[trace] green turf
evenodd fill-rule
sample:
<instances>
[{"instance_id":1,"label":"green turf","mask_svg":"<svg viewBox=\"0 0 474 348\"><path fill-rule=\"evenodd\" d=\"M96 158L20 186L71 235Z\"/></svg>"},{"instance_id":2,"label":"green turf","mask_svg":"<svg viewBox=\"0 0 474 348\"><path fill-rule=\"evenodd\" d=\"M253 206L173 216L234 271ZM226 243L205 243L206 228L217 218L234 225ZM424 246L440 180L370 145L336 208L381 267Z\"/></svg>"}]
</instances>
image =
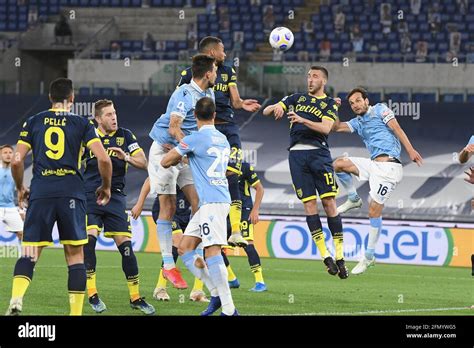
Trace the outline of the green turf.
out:
<instances>
[{"instance_id":1,"label":"green turf","mask_svg":"<svg viewBox=\"0 0 474 348\"><path fill-rule=\"evenodd\" d=\"M245 257L230 257L231 264L241 283L241 288L232 291L236 306L242 315L322 315L326 314L425 315L474 315L474 310L465 309L474 304L473 278L469 268L456 268L378 264L363 275L350 277L346 280L341 280L336 276L328 276L321 261L270 259L262 259L265 280L269 289L266 293L252 293L247 290L253 286L254 280ZM67 292L67 271L62 250L46 248L36 268L34 279L24 299L23 315L67 315L69 310ZM107 315L142 315L139 311L132 310L128 303L128 292L121 266L121 259L118 252L98 251L97 256L98 263L97 282L100 296L108 307ZM189 290L181 291L169 288L170 302L157 302L151 298L161 260L160 254L137 253L140 270L140 292L155 306L158 315L195 315L205 308L205 304L188 301ZM15 262L14 258L2 258L0 262L0 310L4 313L8 305L11 288L11 275ZM193 279L180 262L187 284L192 285ZM84 314L95 315L89 305L85 303ZM431 311L409 311L429 308ZM436 309L459 308L463 309L437 310ZM351 269L355 264L349 263Z\"/></svg>"}]
</instances>

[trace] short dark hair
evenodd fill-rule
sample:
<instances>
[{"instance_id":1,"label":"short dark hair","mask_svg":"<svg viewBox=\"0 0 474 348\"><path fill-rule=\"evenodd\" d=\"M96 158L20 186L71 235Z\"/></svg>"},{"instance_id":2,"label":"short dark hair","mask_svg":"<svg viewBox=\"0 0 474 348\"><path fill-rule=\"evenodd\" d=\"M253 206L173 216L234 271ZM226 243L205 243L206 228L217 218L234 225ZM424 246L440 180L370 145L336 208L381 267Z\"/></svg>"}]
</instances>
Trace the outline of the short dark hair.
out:
<instances>
[{"instance_id":1,"label":"short dark hair","mask_svg":"<svg viewBox=\"0 0 474 348\"><path fill-rule=\"evenodd\" d=\"M217 44L222 43L222 40L217 37L211 36L206 36L208 37L204 37L199 43L199 52L204 52L212 46Z\"/></svg>"},{"instance_id":2,"label":"short dark hair","mask_svg":"<svg viewBox=\"0 0 474 348\"><path fill-rule=\"evenodd\" d=\"M347 100L349 100L350 97L356 93L360 93L363 99L368 99L368 93L366 89L362 87L357 87L353 89L352 89L347 96Z\"/></svg>"},{"instance_id":3,"label":"short dark hair","mask_svg":"<svg viewBox=\"0 0 474 348\"><path fill-rule=\"evenodd\" d=\"M214 116L215 110L216 112L216 107L213 99L209 97L203 97L197 101L195 108L195 114L198 120L211 120Z\"/></svg>"},{"instance_id":4,"label":"short dark hair","mask_svg":"<svg viewBox=\"0 0 474 348\"><path fill-rule=\"evenodd\" d=\"M199 79L204 77L206 73L213 70L214 69L215 59L212 57L208 55L202 54L198 54L193 57L192 64L192 74L193 78L197 78Z\"/></svg>"},{"instance_id":5,"label":"short dark hair","mask_svg":"<svg viewBox=\"0 0 474 348\"><path fill-rule=\"evenodd\" d=\"M14 149L12 145L8 144L5 144L0 146L0 150L1 152L4 148L8 148L12 150L13 151Z\"/></svg>"},{"instance_id":6,"label":"short dark hair","mask_svg":"<svg viewBox=\"0 0 474 348\"><path fill-rule=\"evenodd\" d=\"M72 80L65 78L58 78L52 81L50 85L49 90L50 97L52 102L58 102L56 103L67 101L73 93L73 85Z\"/></svg>"},{"instance_id":7,"label":"short dark hair","mask_svg":"<svg viewBox=\"0 0 474 348\"><path fill-rule=\"evenodd\" d=\"M327 69L325 67L321 66L312 66L311 65L310 70L315 70L322 71L324 74L326 78L327 80L329 76L329 73Z\"/></svg>"},{"instance_id":8,"label":"short dark hair","mask_svg":"<svg viewBox=\"0 0 474 348\"><path fill-rule=\"evenodd\" d=\"M94 107L94 116L96 117L101 116L102 110L104 108L108 106L113 105L113 102L110 100L106 99L102 99L95 102Z\"/></svg>"}]
</instances>

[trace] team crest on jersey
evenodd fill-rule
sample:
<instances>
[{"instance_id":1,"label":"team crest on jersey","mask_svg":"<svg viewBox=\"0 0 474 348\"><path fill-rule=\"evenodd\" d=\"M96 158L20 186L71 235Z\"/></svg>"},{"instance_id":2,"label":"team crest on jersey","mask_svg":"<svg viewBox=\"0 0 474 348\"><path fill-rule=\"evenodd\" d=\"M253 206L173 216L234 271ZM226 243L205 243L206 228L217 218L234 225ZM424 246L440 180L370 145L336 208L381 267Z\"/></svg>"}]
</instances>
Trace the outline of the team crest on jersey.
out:
<instances>
[{"instance_id":1,"label":"team crest on jersey","mask_svg":"<svg viewBox=\"0 0 474 348\"><path fill-rule=\"evenodd\" d=\"M226 74L221 74L221 79L222 77L223 82L227 82L228 80L228 75Z\"/></svg>"},{"instance_id":2,"label":"team crest on jersey","mask_svg":"<svg viewBox=\"0 0 474 348\"><path fill-rule=\"evenodd\" d=\"M327 107L327 103L323 102L320 102L320 107L321 109L325 109Z\"/></svg>"},{"instance_id":3,"label":"team crest on jersey","mask_svg":"<svg viewBox=\"0 0 474 348\"><path fill-rule=\"evenodd\" d=\"M305 96L301 96L298 100L297 103L305 102L306 101L306 97Z\"/></svg>"},{"instance_id":4,"label":"team crest on jersey","mask_svg":"<svg viewBox=\"0 0 474 348\"><path fill-rule=\"evenodd\" d=\"M124 137L117 137L116 139L116 143L118 146L122 146L124 143Z\"/></svg>"}]
</instances>

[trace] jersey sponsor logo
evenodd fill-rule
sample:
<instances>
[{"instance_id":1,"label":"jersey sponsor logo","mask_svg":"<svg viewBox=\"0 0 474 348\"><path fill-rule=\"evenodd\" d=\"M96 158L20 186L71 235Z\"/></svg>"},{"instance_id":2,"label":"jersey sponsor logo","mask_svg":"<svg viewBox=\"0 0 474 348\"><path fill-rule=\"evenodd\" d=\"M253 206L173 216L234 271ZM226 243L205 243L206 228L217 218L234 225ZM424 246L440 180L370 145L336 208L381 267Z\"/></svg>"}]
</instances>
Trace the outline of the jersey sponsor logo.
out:
<instances>
[{"instance_id":1,"label":"jersey sponsor logo","mask_svg":"<svg viewBox=\"0 0 474 348\"><path fill-rule=\"evenodd\" d=\"M67 169L63 168L58 168L60 169L46 169L41 172L42 176L49 176L53 175L58 176L72 175L76 175L76 171L74 170Z\"/></svg>"},{"instance_id":2,"label":"jersey sponsor logo","mask_svg":"<svg viewBox=\"0 0 474 348\"><path fill-rule=\"evenodd\" d=\"M117 137L116 139L116 143L118 146L122 146L123 145L125 140L124 137Z\"/></svg>"},{"instance_id":3,"label":"jersey sponsor logo","mask_svg":"<svg viewBox=\"0 0 474 348\"><path fill-rule=\"evenodd\" d=\"M216 186L227 186L228 184L228 183L227 179L212 179L211 181L210 179L210 184Z\"/></svg>"},{"instance_id":4,"label":"jersey sponsor logo","mask_svg":"<svg viewBox=\"0 0 474 348\"><path fill-rule=\"evenodd\" d=\"M309 105L304 105L298 104L295 109L295 112L301 111L306 113L310 113L320 118L322 117L322 112L318 107Z\"/></svg>"}]
</instances>

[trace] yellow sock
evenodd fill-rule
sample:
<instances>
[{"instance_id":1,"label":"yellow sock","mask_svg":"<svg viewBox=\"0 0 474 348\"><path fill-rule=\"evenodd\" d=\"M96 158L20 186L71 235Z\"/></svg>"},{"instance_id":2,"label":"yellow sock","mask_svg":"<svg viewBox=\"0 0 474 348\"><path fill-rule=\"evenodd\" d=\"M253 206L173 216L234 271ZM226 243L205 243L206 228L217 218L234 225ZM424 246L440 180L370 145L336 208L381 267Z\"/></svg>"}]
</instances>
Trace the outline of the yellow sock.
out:
<instances>
[{"instance_id":1,"label":"yellow sock","mask_svg":"<svg viewBox=\"0 0 474 348\"><path fill-rule=\"evenodd\" d=\"M199 278L195 278L195 279L192 291L199 290L197 291L202 291L203 289L203 283Z\"/></svg>"},{"instance_id":2,"label":"yellow sock","mask_svg":"<svg viewBox=\"0 0 474 348\"><path fill-rule=\"evenodd\" d=\"M242 211L242 201L240 200L234 200L236 201L232 201L230 208L229 217L231 225L231 229L233 234L238 233L240 233L240 227Z\"/></svg>"},{"instance_id":3,"label":"yellow sock","mask_svg":"<svg viewBox=\"0 0 474 348\"><path fill-rule=\"evenodd\" d=\"M264 283L262 268L260 265L253 265L255 266L251 266L251 269L254 274L255 280L255 282L262 283Z\"/></svg>"},{"instance_id":4,"label":"yellow sock","mask_svg":"<svg viewBox=\"0 0 474 348\"><path fill-rule=\"evenodd\" d=\"M127 280L128 289L129 289L130 298L132 301L132 302L140 298L139 291L139 276L137 275L128 279Z\"/></svg>"},{"instance_id":5,"label":"yellow sock","mask_svg":"<svg viewBox=\"0 0 474 348\"><path fill-rule=\"evenodd\" d=\"M93 295L97 294L96 279L96 275L95 271L91 271L87 272L87 287L88 297L92 297Z\"/></svg>"},{"instance_id":6,"label":"yellow sock","mask_svg":"<svg viewBox=\"0 0 474 348\"><path fill-rule=\"evenodd\" d=\"M232 281L236 279L237 278L232 269L230 265L226 267L228 272L228 281Z\"/></svg>"},{"instance_id":7,"label":"yellow sock","mask_svg":"<svg viewBox=\"0 0 474 348\"><path fill-rule=\"evenodd\" d=\"M156 288L166 288L167 286L167 282L166 277L165 279L163 275L163 271L161 268L160 271L156 286Z\"/></svg>"},{"instance_id":8,"label":"yellow sock","mask_svg":"<svg viewBox=\"0 0 474 348\"><path fill-rule=\"evenodd\" d=\"M82 315L84 299L85 295L84 292L81 292L69 291L70 314L72 316L78 316Z\"/></svg>"},{"instance_id":9,"label":"yellow sock","mask_svg":"<svg viewBox=\"0 0 474 348\"><path fill-rule=\"evenodd\" d=\"M31 279L25 276L16 276L13 278L12 293L12 298L23 298L24 295L30 284L31 280Z\"/></svg>"},{"instance_id":10,"label":"yellow sock","mask_svg":"<svg viewBox=\"0 0 474 348\"><path fill-rule=\"evenodd\" d=\"M333 238L333 240L335 248L335 254L336 260L339 260L344 258L343 251L343 232L337 232L339 233L334 233Z\"/></svg>"},{"instance_id":11,"label":"yellow sock","mask_svg":"<svg viewBox=\"0 0 474 348\"><path fill-rule=\"evenodd\" d=\"M317 231L311 232L313 241L314 241L323 259L324 259L329 256L330 256L330 254L327 249L324 238L324 235L321 229L318 229Z\"/></svg>"}]
</instances>

